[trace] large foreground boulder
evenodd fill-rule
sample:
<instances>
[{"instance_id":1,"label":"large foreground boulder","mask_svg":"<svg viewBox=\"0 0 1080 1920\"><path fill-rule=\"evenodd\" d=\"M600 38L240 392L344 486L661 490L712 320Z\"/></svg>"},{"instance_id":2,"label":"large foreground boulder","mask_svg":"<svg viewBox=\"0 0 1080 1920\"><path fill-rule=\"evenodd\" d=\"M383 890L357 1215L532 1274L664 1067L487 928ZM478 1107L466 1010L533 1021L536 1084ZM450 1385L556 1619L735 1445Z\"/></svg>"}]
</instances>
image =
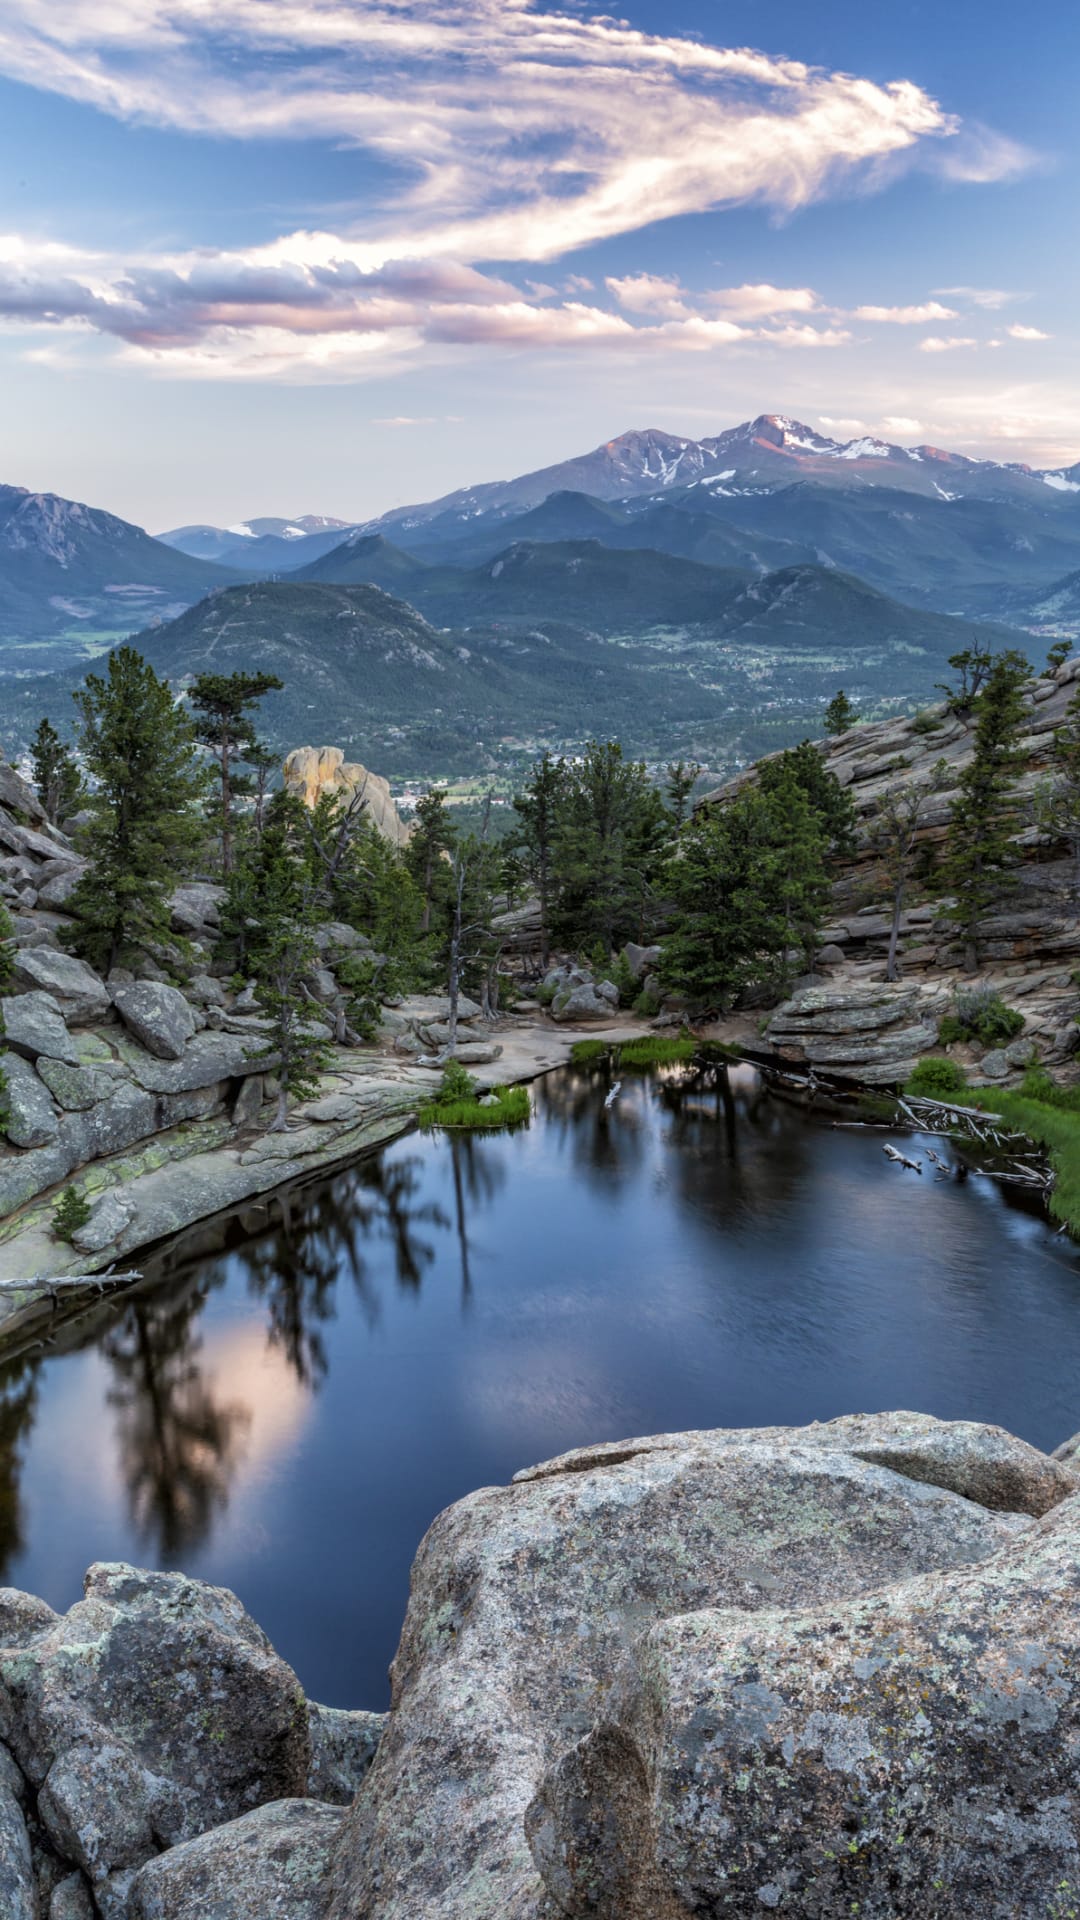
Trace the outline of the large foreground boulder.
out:
<instances>
[{"instance_id":1,"label":"large foreground boulder","mask_svg":"<svg viewBox=\"0 0 1080 1920\"><path fill-rule=\"evenodd\" d=\"M811 1607L836 1611L876 1592L946 1569L970 1569L1014 1546L1077 1485L1070 1471L994 1428L945 1425L921 1415L888 1415L802 1429L663 1436L572 1454L460 1502L437 1519L417 1555L405 1628L393 1669L393 1710L373 1767L346 1820L335 1863L327 1920L543 1920L554 1912L602 1914L617 1920L677 1920L726 1912L725 1893L684 1900L653 1865L649 1839L626 1838L649 1794L627 1761L627 1778L605 1760L613 1796L609 1812L590 1799L589 1778L558 1772L599 1721L623 1753L638 1739L639 1641L673 1621L690 1647L706 1610L752 1627L754 1615L767 1616L762 1645L783 1618ZM746 1664L737 1669L744 1710L756 1726L762 1711ZM721 1824L701 1840L732 1868ZM639 1871L647 1873L637 1908L618 1908ZM932 1888L932 1861L910 1868L909 1884ZM698 1676L703 1699L722 1681L707 1665ZM856 1894L817 1913L847 1917ZM816 1820L816 1784L807 1779L806 1819ZM692 1831L695 1801L691 1788L679 1806ZM992 1617L983 1628L989 1645L997 1629ZM808 1746L799 1765L819 1765Z\"/></svg>"},{"instance_id":2,"label":"large foreground boulder","mask_svg":"<svg viewBox=\"0 0 1080 1920\"><path fill-rule=\"evenodd\" d=\"M641 1642L620 1693L594 1729L553 1768L526 1817L533 1853L557 1911L571 1920L679 1920L691 1915L759 1916L765 1909L809 1920L880 1920L926 1915L941 1920L1063 1920L1080 1901L1080 1661L1080 1495L1075 1495L1028 1534L983 1566L913 1579L888 1590L812 1610L758 1615L714 1607L657 1625Z\"/></svg>"}]
</instances>

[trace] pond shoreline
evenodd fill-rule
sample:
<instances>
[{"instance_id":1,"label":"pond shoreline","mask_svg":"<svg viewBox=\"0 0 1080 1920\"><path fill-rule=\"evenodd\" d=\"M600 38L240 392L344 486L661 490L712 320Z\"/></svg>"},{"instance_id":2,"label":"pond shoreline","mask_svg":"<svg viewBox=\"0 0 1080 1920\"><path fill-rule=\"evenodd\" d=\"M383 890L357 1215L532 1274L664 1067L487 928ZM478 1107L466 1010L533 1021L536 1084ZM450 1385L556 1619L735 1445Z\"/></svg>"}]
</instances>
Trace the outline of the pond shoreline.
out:
<instances>
[{"instance_id":1,"label":"pond shoreline","mask_svg":"<svg viewBox=\"0 0 1080 1920\"><path fill-rule=\"evenodd\" d=\"M132 1215L115 1240L99 1252L84 1252L57 1240L50 1229L55 1195L27 1210L24 1225L0 1246L0 1351L7 1352L29 1334L67 1321L101 1298L92 1279L85 1289L66 1289L61 1300L48 1284L65 1276L102 1274L182 1231L248 1199L269 1194L309 1174L329 1172L392 1142L415 1125L417 1110L438 1086L440 1072L390 1050L361 1049L337 1052L333 1070L322 1077L317 1095L292 1111L287 1133L188 1124L155 1137L140 1150L102 1159L85 1168L80 1184L94 1197L120 1191ZM649 1033L646 1023L615 1015L603 1028L502 1020L491 1031L502 1050L496 1061L470 1069L481 1088L527 1083L569 1061L574 1044L585 1034L615 1044Z\"/></svg>"}]
</instances>

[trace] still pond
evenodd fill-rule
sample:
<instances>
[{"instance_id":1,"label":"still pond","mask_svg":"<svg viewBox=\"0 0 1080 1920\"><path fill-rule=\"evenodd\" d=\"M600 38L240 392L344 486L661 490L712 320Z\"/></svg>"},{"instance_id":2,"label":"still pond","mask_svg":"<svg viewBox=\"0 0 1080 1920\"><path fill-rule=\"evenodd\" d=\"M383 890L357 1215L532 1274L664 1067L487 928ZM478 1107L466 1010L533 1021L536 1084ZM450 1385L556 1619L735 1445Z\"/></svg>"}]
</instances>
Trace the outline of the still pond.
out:
<instances>
[{"instance_id":1,"label":"still pond","mask_svg":"<svg viewBox=\"0 0 1080 1920\"><path fill-rule=\"evenodd\" d=\"M840 1129L769 1094L750 1069L628 1073L610 1106L611 1068L562 1069L535 1083L531 1126L495 1137L409 1135L364 1163L195 1229L144 1261L145 1283L0 1373L0 1583L26 1588L66 1609L95 1558L180 1568L236 1590L314 1698L336 1705L383 1707L415 1547L436 1511L461 1495L574 1445L688 1427L800 1423L849 1411L903 1407L997 1422L1048 1448L1080 1427L1080 1251L987 1180L918 1177L887 1162L881 1132Z\"/></svg>"}]
</instances>

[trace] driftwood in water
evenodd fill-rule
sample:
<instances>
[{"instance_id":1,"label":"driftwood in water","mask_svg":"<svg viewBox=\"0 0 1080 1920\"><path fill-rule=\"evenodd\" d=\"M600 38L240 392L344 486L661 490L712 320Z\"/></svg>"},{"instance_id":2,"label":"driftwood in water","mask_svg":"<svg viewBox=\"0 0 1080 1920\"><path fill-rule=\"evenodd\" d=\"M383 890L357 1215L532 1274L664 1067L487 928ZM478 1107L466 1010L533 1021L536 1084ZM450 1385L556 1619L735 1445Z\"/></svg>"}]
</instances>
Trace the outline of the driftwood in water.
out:
<instances>
[{"instance_id":1,"label":"driftwood in water","mask_svg":"<svg viewBox=\"0 0 1080 1920\"><path fill-rule=\"evenodd\" d=\"M887 1142L883 1147L882 1151L890 1160L906 1169L913 1171L921 1176L922 1170L922 1163L906 1156L893 1146Z\"/></svg>"},{"instance_id":2,"label":"driftwood in water","mask_svg":"<svg viewBox=\"0 0 1080 1920\"><path fill-rule=\"evenodd\" d=\"M142 1275L137 1271L117 1272L111 1268L101 1273L57 1276L37 1275L25 1280L0 1281L0 1296L32 1292L44 1297L58 1298L75 1290L93 1288L102 1293L108 1288L131 1284L141 1279Z\"/></svg>"}]
</instances>

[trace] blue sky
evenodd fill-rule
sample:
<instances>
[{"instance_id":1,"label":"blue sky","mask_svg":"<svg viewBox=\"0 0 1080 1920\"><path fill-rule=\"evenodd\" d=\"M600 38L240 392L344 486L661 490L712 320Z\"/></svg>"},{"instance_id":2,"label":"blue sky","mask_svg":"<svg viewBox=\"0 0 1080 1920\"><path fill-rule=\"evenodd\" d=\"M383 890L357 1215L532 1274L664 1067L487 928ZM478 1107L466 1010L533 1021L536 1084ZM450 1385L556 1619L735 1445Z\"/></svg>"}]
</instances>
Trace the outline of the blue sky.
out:
<instances>
[{"instance_id":1,"label":"blue sky","mask_svg":"<svg viewBox=\"0 0 1080 1920\"><path fill-rule=\"evenodd\" d=\"M151 526L310 510L351 518L556 459L637 425L705 435L762 410L792 413L841 437L866 431L1054 466L1080 457L1080 399L1074 373L1080 12L1070 0L1025 9L999 1L632 0L616 19L579 0L560 9L523 0L153 0L6 0L0 19L0 340L5 392L1 479L89 499Z\"/></svg>"}]
</instances>

